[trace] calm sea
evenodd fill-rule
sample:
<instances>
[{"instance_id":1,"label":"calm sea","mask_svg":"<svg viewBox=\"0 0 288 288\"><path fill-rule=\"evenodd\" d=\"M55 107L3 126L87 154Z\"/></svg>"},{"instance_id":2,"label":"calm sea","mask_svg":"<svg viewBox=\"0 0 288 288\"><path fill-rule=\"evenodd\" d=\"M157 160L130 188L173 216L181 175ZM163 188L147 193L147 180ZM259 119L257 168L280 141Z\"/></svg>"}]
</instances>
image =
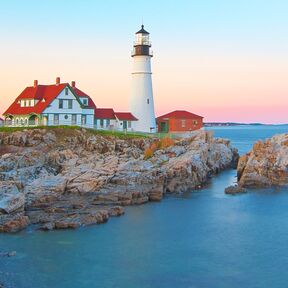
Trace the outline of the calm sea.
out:
<instances>
[{"instance_id":1,"label":"calm sea","mask_svg":"<svg viewBox=\"0 0 288 288\"><path fill-rule=\"evenodd\" d=\"M255 190L248 194L236 196L227 196L223 193L225 187L235 182L235 170L228 170L215 177L204 190L182 195L166 197L162 202L127 208L125 217L109 219L109 224L87 227L74 231L64 231L42 232L29 230L13 235L0 235L0 251L17 251L16 257L0 258L0 283L4 283L4 287L23 288L68 288L95 287L144 288L148 287L235 288L283 288L288 287L288 189L276 190ZM242 154L248 151L256 140L266 138L278 133L288 132L288 126L241 126L237 127L213 128L216 136L229 138Z\"/></svg>"}]
</instances>

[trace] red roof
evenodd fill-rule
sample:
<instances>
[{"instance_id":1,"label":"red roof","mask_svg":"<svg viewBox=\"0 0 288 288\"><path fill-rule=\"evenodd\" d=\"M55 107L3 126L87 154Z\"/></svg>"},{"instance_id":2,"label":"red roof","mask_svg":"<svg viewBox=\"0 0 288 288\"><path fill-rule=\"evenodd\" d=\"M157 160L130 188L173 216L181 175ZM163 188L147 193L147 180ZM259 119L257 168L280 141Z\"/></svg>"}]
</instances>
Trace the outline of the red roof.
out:
<instances>
[{"instance_id":1,"label":"red roof","mask_svg":"<svg viewBox=\"0 0 288 288\"><path fill-rule=\"evenodd\" d=\"M79 89L75 87L72 87L72 90L73 88L75 94L79 97L84 97L88 98L88 105L84 107L88 108L95 109L97 108L94 102L90 96L89 96L85 93Z\"/></svg>"},{"instance_id":2,"label":"red roof","mask_svg":"<svg viewBox=\"0 0 288 288\"><path fill-rule=\"evenodd\" d=\"M58 85L39 85L35 87L34 86L30 87L26 87L23 91L15 100L5 112L4 115L7 114L17 115L34 113L41 114L47 107L60 93L68 84L67 83L63 83ZM20 107L20 103L17 102L22 99L34 99L39 100L35 106L31 107Z\"/></svg>"},{"instance_id":3,"label":"red roof","mask_svg":"<svg viewBox=\"0 0 288 288\"><path fill-rule=\"evenodd\" d=\"M115 112L115 116L120 120L136 121L138 120L132 113L128 112Z\"/></svg>"},{"instance_id":4,"label":"red roof","mask_svg":"<svg viewBox=\"0 0 288 288\"><path fill-rule=\"evenodd\" d=\"M99 108L95 109L95 118L98 119L115 119L115 114L113 109L111 108Z\"/></svg>"},{"instance_id":5,"label":"red roof","mask_svg":"<svg viewBox=\"0 0 288 288\"><path fill-rule=\"evenodd\" d=\"M32 86L30 87L26 87L23 91L15 100L5 112L4 114L21 115L30 114L32 113L41 114L48 106L61 92L69 83L63 83L58 85L37 85L36 87ZM96 106L92 99L85 93L79 89L75 87L70 86L78 97L88 97L88 105L84 108L96 109ZM31 107L20 107L20 103L17 102L22 99L34 99L39 100L35 106Z\"/></svg>"},{"instance_id":6,"label":"red roof","mask_svg":"<svg viewBox=\"0 0 288 288\"><path fill-rule=\"evenodd\" d=\"M184 110L175 110L175 111L165 114L161 116L157 117L157 120L165 118L169 118L192 119L200 119L204 118L204 117L194 114Z\"/></svg>"}]
</instances>

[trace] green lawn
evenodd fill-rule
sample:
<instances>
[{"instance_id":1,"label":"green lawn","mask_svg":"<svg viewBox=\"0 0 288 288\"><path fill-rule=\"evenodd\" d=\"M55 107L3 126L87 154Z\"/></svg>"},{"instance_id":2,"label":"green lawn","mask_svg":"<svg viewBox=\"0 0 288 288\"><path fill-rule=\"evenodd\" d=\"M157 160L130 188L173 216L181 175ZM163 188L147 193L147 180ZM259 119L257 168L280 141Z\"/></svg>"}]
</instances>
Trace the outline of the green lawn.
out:
<instances>
[{"instance_id":1,"label":"green lawn","mask_svg":"<svg viewBox=\"0 0 288 288\"><path fill-rule=\"evenodd\" d=\"M131 138L136 138L157 137L160 135L156 133L149 133L131 132L127 132L108 130L99 130L88 128L84 128L77 126L39 126L35 127L0 127L0 132L11 132L27 130L41 129L52 130L65 130L66 133L70 130L79 130L84 129L95 135L112 136L124 139Z\"/></svg>"}]
</instances>

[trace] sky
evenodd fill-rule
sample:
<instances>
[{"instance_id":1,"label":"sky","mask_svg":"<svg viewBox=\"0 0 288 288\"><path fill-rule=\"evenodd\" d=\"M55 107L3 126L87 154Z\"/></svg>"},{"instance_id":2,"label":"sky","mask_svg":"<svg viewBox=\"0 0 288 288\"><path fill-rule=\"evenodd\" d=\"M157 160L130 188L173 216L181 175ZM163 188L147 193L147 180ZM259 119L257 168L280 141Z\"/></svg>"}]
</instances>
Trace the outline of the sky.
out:
<instances>
[{"instance_id":1,"label":"sky","mask_svg":"<svg viewBox=\"0 0 288 288\"><path fill-rule=\"evenodd\" d=\"M61 82L76 81L76 86L92 97L98 107L112 107L118 111L126 111L129 106L129 96L131 84L132 48L135 35L143 21L146 30L150 32L153 53L152 64L155 110L157 116L175 110L186 110L204 116L204 121L217 121L277 123L288 123L288 0L200 0L153 0L138 1L124 0L68 0L49 0L44 1L22 0L0 0L0 114L2 114L25 87L33 85L33 80L37 79L40 84L53 84L57 76L61 77Z\"/></svg>"}]
</instances>

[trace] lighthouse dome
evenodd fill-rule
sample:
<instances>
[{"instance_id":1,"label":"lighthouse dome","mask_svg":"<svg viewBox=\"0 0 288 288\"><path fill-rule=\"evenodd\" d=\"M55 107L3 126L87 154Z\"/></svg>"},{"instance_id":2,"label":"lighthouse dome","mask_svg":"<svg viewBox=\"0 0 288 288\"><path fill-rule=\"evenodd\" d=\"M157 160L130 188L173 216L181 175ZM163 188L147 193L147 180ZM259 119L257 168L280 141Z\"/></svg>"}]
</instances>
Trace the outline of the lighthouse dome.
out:
<instances>
[{"instance_id":1,"label":"lighthouse dome","mask_svg":"<svg viewBox=\"0 0 288 288\"><path fill-rule=\"evenodd\" d=\"M134 34L149 34L149 32L148 32L144 29L144 25L141 25L141 29L137 32Z\"/></svg>"}]
</instances>

